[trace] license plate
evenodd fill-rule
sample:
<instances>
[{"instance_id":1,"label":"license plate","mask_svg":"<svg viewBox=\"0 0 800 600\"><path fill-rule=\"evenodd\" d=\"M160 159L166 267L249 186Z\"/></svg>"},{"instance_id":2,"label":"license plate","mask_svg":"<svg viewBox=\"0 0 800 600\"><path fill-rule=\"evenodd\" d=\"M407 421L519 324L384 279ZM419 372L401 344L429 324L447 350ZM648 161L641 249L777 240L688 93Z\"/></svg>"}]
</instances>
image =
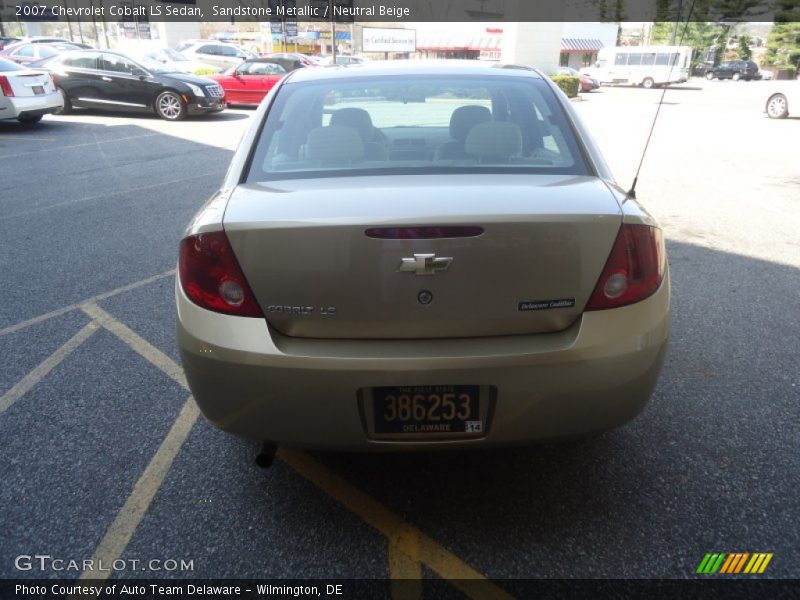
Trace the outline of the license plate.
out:
<instances>
[{"instance_id":1,"label":"license plate","mask_svg":"<svg viewBox=\"0 0 800 600\"><path fill-rule=\"evenodd\" d=\"M373 388L374 429L376 434L424 434L447 433L480 434L484 429L480 408L480 385L442 385L438 386L410 386Z\"/></svg>"},{"instance_id":2,"label":"license plate","mask_svg":"<svg viewBox=\"0 0 800 600\"><path fill-rule=\"evenodd\" d=\"M32 89L34 94L36 95L40 95L45 93L44 88L43 86L33 86Z\"/></svg>"}]
</instances>

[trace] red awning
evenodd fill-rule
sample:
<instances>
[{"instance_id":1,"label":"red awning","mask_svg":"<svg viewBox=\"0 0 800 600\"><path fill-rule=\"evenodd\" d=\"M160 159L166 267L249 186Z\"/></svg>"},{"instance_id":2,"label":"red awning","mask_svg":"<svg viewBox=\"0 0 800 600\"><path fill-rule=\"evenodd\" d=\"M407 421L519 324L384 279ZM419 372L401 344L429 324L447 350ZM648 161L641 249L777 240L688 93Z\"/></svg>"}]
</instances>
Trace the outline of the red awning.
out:
<instances>
[{"instance_id":1,"label":"red awning","mask_svg":"<svg viewBox=\"0 0 800 600\"><path fill-rule=\"evenodd\" d=\"M598 51L604 47L603 42L597 39L573 38L562 38L561 45L561 52L566 53L593 53Z\"/></svg>"}]
</instances>

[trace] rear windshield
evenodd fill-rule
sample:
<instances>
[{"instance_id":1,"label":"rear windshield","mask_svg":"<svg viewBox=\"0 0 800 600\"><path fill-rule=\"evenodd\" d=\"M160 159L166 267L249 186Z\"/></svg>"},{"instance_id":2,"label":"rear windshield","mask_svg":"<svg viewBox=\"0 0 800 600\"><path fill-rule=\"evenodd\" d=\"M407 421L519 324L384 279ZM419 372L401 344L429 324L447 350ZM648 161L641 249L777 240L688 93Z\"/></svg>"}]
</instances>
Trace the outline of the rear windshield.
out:
<instances>
[{"instance_id":1,"label":"rear windshield","mask_svg":"<svg viewBox=\"0 0 800 600\"><path fill-rule=\"evenodd\" d=\"M347 175L408 174L462 172L507 172L587 175L589 171L564 112L551 89L541 79L516 77L438 76L377 76L289 83L280 89L269 112L257 143L247 178L248 182L280 179L327 177Z\"/></svg>"},{"instance_id":2,"label":"rear windshield","mask_svg":"<svg viewBox=\"0 0 800 600\"><path fill-rule=\"evenodd\" d=\"M23 67L14 62L0 57L0 72L16 71L21 70L25 70L25 67Z\"/></svg>"}]
</instances>

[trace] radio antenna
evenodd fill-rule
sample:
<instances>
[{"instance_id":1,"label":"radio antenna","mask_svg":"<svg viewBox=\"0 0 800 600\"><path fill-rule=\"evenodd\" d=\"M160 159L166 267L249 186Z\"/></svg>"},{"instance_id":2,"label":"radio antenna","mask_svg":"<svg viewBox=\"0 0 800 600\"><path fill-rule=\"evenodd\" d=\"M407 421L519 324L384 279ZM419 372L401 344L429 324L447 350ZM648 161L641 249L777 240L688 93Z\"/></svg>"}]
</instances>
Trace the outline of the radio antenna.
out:
<instances>
[{"instance_id":1,"label":"radio antenna","mask_svg":"<svg viewBox=\"0 0 800 600\"><path fill-rule=\"evenodd\" d=\"M630 189L627 193L627 196L636 199L636 194L635 190L641 168L652 137L655 126L658 119L668 85L664 85L659 101L658 105L637 169ZM697 0L692 0L687 17L686 21L682 30L678 46L682 46L695 6ZM671 59L667 79L669 80L675 65ZM680 7L676 19L676 29L680 21Z\"/></svg>"}]
</instances>

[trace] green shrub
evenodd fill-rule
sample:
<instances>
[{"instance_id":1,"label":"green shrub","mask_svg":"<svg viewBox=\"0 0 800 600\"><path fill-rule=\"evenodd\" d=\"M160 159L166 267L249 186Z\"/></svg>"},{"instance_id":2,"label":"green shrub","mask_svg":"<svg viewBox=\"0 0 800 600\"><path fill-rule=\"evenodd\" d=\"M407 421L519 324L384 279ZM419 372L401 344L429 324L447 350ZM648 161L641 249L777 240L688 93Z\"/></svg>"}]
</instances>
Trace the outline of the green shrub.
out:
<instances>
[{"instance_id":1,"label":"green shrub","mask_svg":"<svg viewBox=\"0 0 800 600\"><path fill-rule=\"evenodd\" d=\"M193 74L198 76L219 74L218 73L218 71L213 69L207 68L200 68L193 71Z\"/></svg>"},{"instance_id":2,"label":"green shrub","mask_svg":"<svg viewBox=\"0 0 800 600\"><path fill-rule=\"evenodd\" d=\"M579 89L579 77L567 75L554 75L550 77L557 86L570 98L577 97Z\"/></svg>"}]
</instances>

